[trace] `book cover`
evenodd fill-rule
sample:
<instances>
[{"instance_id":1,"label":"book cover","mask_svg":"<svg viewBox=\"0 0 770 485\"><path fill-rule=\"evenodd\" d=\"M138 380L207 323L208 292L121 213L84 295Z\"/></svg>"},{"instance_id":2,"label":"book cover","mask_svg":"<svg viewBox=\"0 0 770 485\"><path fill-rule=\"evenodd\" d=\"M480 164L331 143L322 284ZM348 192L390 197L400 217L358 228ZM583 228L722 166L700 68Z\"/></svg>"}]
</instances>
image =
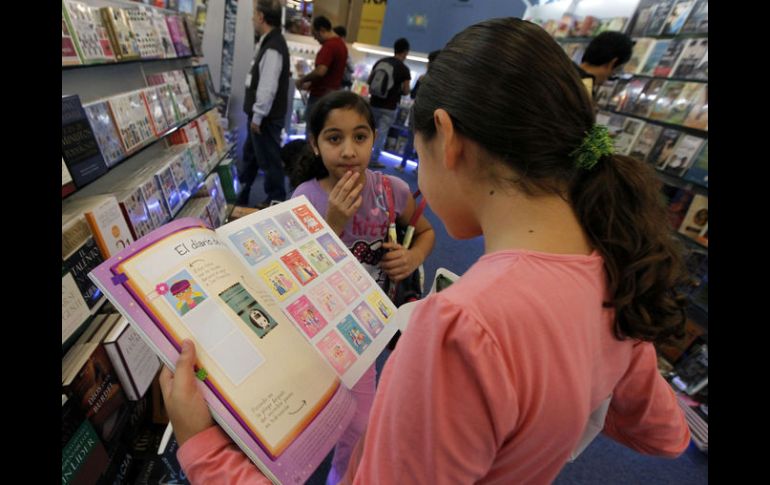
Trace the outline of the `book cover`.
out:
<instances>
[{"instance_id":1,"label":"book cover","mask_svg":"<svg viewBox=\"0 0 770 485\"><path fill-rule=\"evenodd\" d=\"M697 241L702 235L703 230L707 227L708 221L708 197L696 193L679 228L680 233Z\"/></svg>"},{"instance_id":2,"label":"book cover","mask_svg":"<svg viewBox=\"0 0 770 485\"><path fill-rule=\"evenodd\" d=\"M62 485L89 485L95 483L107 468L108 464L108 456L103 445L90 422L84 419L78 428L67 443L62 449Z\"/></svg>"},{"instance_id":3,"label":"book cover","mask_svg":"<svg viewBox=\"0 0 770 485\"><path fill-rule=\"evenodd\" d=\"M706 85L701 83L685 83L680 94L676 97L672 103L667 116L663 121L673 124L683 124L690 111L693 107L693 102L699 99L701 91L705 91Z\"/></svg>"},{"instance_id":4,"label":"book cover","mask_svg":"<svg viewBox=\"0 0 770 485\"><path fill-rule=\"evenodd\" d=\"M112 167L125 158L125 153L118 133L111 117L108 100L103 100L90 103L83 106L100 150L107 167Z\"/></svg>"},{"instance_id":5,"label":"book cover","mask_svg":"<svg viewBox=\"0 0 770 485\"><path fill-rule=\"evenodd\" d=\"M607 109L608 104L617 83L616 81L607 81L598 88L594 99L595 103L598 107L603 109Z\"/></svg>"},{"instance_id":6,"label":"book cover","mask_svg":"<svg viewBox=\"0 0 770 485\"><path fill-rule=\"evenodd\" d=\"M625 79L619 79L616 83L615 87L606 107L609 110L617 110L618 106L622 104L625 101L627 92L627 87L630 81L631 80Z\"/></svg>"},{"instance_id":7,"label":"book cover","mask_svg":"<svg viewBox=\"0 0 770 485\"><path fill-rule=\"evenodd\" d=\"M208 160L214 160L218 157L216 140L215 140L210 126L208 117L202 115L196 119L197 127L200 138L201 144L204 149L206 156Z\"/></svg>"},{"instance_id":8,"label":"book cover","mask_svg":"<svg viewBox=\"0 0 770 485\"><path fill-rule=\"evenodd\" d=\"M170 220L172 216L167 210L166 206L163 201L164 197L156 178L152 176L143 181L140 185L141 192L144 200L149 221L152 228L156 228L161 226Z\"/></svg>"},{"instance_id":9,"label":"book cover","mask_svg":"<svg viewBox=\"0 0 770 485\"><path fill-rule=\"evenodd\" d=\"M100 300L102 296L101 292L86 275L104 260L100 251L93 237L89 237L83 244L70 254L65 257L63 263L63 268L71 274L89 309L93 309Z\"/></svg>"},{"instance_id":10,"label":"book cover","mask_svg":"<svg viewBox=\"0 0 770 485\"><path fill-rule=\"evenodd\" d=\"M394 307L304 196L249 214L213 231L199 220L179 219L148 235L92 272L92 277L165 363L173 368L183 338L195 339L199 369L205 369L203 395L220 425L269 478L278 482L303 483L333 448L355 409L349 390L374 361L397 330L393 324ZM292 241L283 232L274 217L287 212L296 217L309 242L328 234L347 256L334 267L354 264L352 271L367 283L362 291L352 283L358 296L335 317L310 338L299 322L289 315L314 307L324 313L313 300L335 270L323 272L312 267L310 254L302 253L306 243ZM383 328L376 336L369 334L362 322L358 322L352 310L365 301ZM249 238L268 251L257 261L242 243Z\"/></svg>"},{"instance_id":11,"label":"book cover","mask_svg":"<svg viewBox=\"0 0 770 485\"><path fill-rule=\"evenodd\" d=\"M202 39L199 34L194 18L188 14L183 14L179 16L182 18L186 33L193 56L203 57Z\"/></svg>"},{"instance_id":12,"label":"book cover","mask_svg":"<svg viewBox=\"0 0 770 485\"><path fill-rule=\"evenodd\" d=\"M647 161L648 156L655 145L658 138L663 128L662 126L649 123L647 123L641 130L637 138L628 155L633 158L643 161Z\"/></svg>"},{"instance_id":13,"label":"book cover","mask_svg":"<svg viewBox=\"0 0 770 485\"><path fill-rule=\"evenodd\" d=\"M666 161L664 171L680 177L689 169L701 147L704 141L702 138L689 135L685 135L680 138L673 152Z\"/></svg>"},{"instance_id":14,"label":"book cover","mask_svg":"<svg viewBox=\"0 0 770 485\"><path fill-rule=\"evenodd\" d=\"M67 270L62 277L62 345L71 337L90 316L90 310L71 273Z\"/></svg>"},{"instance_id":15,"label":"book cover","mask_svg":"<svg viewBox=\"0 0 770 485\"><path fill-rule=\"evenodd\" d=\"M116 57L120 61L136 60L140 58L140 53L135 33L133 31L125 9L114 7L103 7L99 9L104 23L107 28Z\"/></svg>"},{"instance_id":16,"label":"book cover","mask_svg":"<svg viewBox=\"0 0 770 485\"><path fill-rule=\"evenodd\" d=\"M623 66L623 71L627 73L637 73L644 65L656 42L655 39L649 38L638 38L635 42L630 60Z\"/></svg>"},{"instance_id":17,"label":"book cover","mask_svg":"<svg viewBox=\"0 0 770 485\"><path fill-rule=\"evenodd\" d=\"M173 92L173 89L171 85L163 82L156 86L163 108L164 114L169 123L170 127L175 126L182 121L181 115L176 105Z\"/></svg>"},{"instance_id":18,"label":"book cover","mask_svg":"<svg viewBox=\"0 0 770 485\"><path fill-rule=\"evenodd\" d=\"M135 37L138 50L142 59L153 59L164 58L165 54L157 31L151 22L149 12L143 8L138 7L124 8L127 18Z\"/></svg>"},{"instance_id":19,"label":"book cover","mask_svg":"<svg viewBox=\"0 0 770 485\"><path fill-rule=\"evenodd\" d=\"M62 199L76 190L74 182L70 173L63 158L62 159Z\"/></svg>"},{"instance_id":20,"label":"book cover","mask_svg":"<svg viewBox=\"0 0 770 485\"><path fill-rule=\"evenodd\" d=\"M698 0L692 9L688 18L685 22L681 30L682 33L708 33L708 0Z\"/></svg>"},{"instance_id":21,"label":"book cover","mask_svg":"<svg viewBox=\"0 0 770 485\"><path fill-rule=\"evenodd\" d=\"M628 155L639 134L645 123L644 121L633 118L626 118L624 121L622 131L616 135L613 142L617 154Z\"/></svg>"},{"instance_id":22,"label":"book cover","mask_svg":"<svg viewBox=\"0 0 770 485\"><path fill-rule=\"evenodd\" d=\"M659 77L670 77L676 67L679 58L686 44L686 39L674 39L668 44L668 48L655 67L652 72L652 75Z\"/></svg>"},{"instance_id":23,"label":"book cover","mask_svg":"<svg viewBox=\"0 0 770 485\"><path fill-rule=\"evenodd\" d=\"M170 14L172 15L166 15L166 21L168 29L178 57L187 57L192 55L192 51L190 47L185 28L181 19L176 15Z\"/></svg>"},{"instance_id":24,"label":"book cover","mask_svg":"<svg viewBox=\"0 0 770 485\"><path fill-rule=\"evenodd\" d=\"M663 28L663 35L674 35L679 33L690 13L692 8L695 4L695 0L677 0L667 18Z\"/></svg>"},{"instance_id":25,"label":"book cover","mask_svg":"<svg viewBox=\"0 0 770 485\"><path fill-rule=\"evenodd\" d=\"M635 38L643 36L651 19L653 18L657 5L652 5L642 6L640 5L635 18L633 27L630 34L631 37Z\"/></svg>"},{"instance_id":26,"label":"book cover","mask_svg":"<svg viewBox=\"0 0 770 485\"><path fill-rule=\"evenodd\" d=\"M654 147L650 152L647 161L650 163L654 164L657 169L662 169L670 156L672 154L676 144L683 133L677 129L665 128L661 132Z\"/></svg>"},{"instance_id":27,"label":"book cover","mask_svg":"<svg viewBox=\"0 0 770 485\"><path fill-rule=\"evenodd\" d=\"M62 4L63 26L70 35L78 55L83 64L88 64L110 62L114 62L116 58L110 46L102 43L102 26L95 18L95 9L81 2L70 0L63 0Z\"/></svg>"},{"instance_id":28,"label":"book cover","mask_svg":"<svg viewBox=\"0 0 770 485\"><path fill-rule=\"evenodd\" d=\"M672 77L680 78L699 79L707 79L707 70L706 77L702 78L702 60L707 59L708 47L708 39L688 39L684 48L681 54L675 70Z\"/></svg>"},{"instance_id":29,"label":"book cover","mask_svg":"<svg viewBox=\"0 0 770 485\"><path fill-rule=\"evenodd\" d=\"M146 207L144 198L141 187L136 187L115 195L131 231L133 239L137 240L151 231L153 227Z\"/></svg>"},{"instance_id":30,"label":"book cover","mask_svg":"<svg viewBox=\"0 0 770 485\"><path fill-rule=\"evenodd\" d=\"M161 94L156 87L141 89L141 94L147 110L150 116L151 123L155 137L160 137L173 126L172 125L167 118L165 110L161 98Z\"/></svg>"},{"instance_id":31,"label":"book cover","mask_svg":"<svg viewBox=\"0 0 770 485\"><path fill-rule=\"evenodd\" d=\"M653 77L655 69L668 50L672 40L668 39L662 39L655 42L652 47L642 68L637 73Z\"/></svg>"},{"instance_id":32,"label":"book cover","mask_svg":"<svg viewBox=\"0 0 770 485\"><path fill-rule=\"evenodd\" d=\"M63 222L75 217L84 217L89 227L95 241L104 258L108 258L127 247L134 240L128 227L115 197L111 195L99 195L64 201L62 207L62 218Z\"/></svg>"},{"instance_id":33,"label":"book cover","mask_svg":"<svg viewBox=\"0 0 770 485\"><path fill-rule=\"evenodd\" d=\"M155 137L149 112L140 89L132 92L124 93L112 97L108 100L111 113L126 153L130 153L144 145Z\"/></svg>"},{"instance_id":34,"label":"book cover","mask_svg":"<svg viewBox=\"0 0 770 485\"><path fill-rule=\"evenodd\" d=\"M707 50L704 56L694 67L691 75L695 79L704 80L708 80L708 52Z\"/></svg>"},{"instance_id":35,"label":"book cover","mask_svg":"<svg viewBox=\"0 0 770 485\"><path fill-rule=\"evenodd\" d=\"M676 230L680 227L694 196L693 192L689 190L673 186L667 184L663 184L663 192L667 200L667 210L669 219L669 223L672 230Z\"/></svg>"},{"instance_id":36,"label":"book cover","mask_svg":"<svg viewBox=\"0 0 770 485\"><path fill-rule=\"evenodd\" d=\"M674 102L682 92L685 86L685 83L680 81L667 81L664 85L658 95L648 117L651 119L662 121L666 121L670 115Z\"/></svg>"},{"instance_id":37,"label":"book cover","mask_svg":"<svg viewBox=\"0 0 770 485\"><path fill-rule=\"evenodd\" d=\"M632 108L628 112L635 115L643 117L648 117L654 106L660 92L666 81L661 79L651 79L646 85L643 91L632 104Z\"/></svg>"},{"instance_id":38,"label":"book cover","mask_svg":"<svg viewBox=\"0 0 770 485\"><path fill-rule=\"evenodd\" d=\"M191 95L195 105L195 112L201 112L207 108L202 97L192 65L184 68L183 72L188 86L190 95Z\"/></svg>"},{"instance_id":39,"label":"book cover","mask_svg":"<svg viewBox=\"0 0 770 485\"><path fill-rule=\"evenodd\" d=\"M670 13L674 6L675 0L660 0L658 3L656 8L649 21L645 30L644 35L649 36L660 36L662 33Z\"/></svg>"},{"instance_id":40,"label":"book cover","mask_svg":"<svg viewBox=\"0 0 770 485\"><path fill-rule=\"evenodd\" d=\"M191 196L195 186L188 183L188 171L184 169L181 153L173 155L168 163L176 186L179 192L182 204L184 204Z\"/></svg>"},{"instance_id":41,"label":"book cover","mask_svg":"<svg viewBox=\"0 0 770 485\"><path fill-rule=\"evenodd\" d=\"M692 347L675 367L676 376L672 380L672 384L680 390L689 395L695 394L708 384L708 348L706 343L696 343Z\"/></svg>"},{"instance_id":42,"label":"book cover","mask_svg":"<svg viewBox=\"0 0 770 485\"><path fill-rule=\"evenodd\" d=\"M75 41L71 32L71 28L65 18L64 9L62 11L62 47L61 66L80 65L82 62L75 46Z\"/></svg>"},{"instance_id":43,"label":"book cover","mask_svg":"<svg viewBox=\"0 0 770 485\"><path fill-rule=\"evenodd\" d=\"M127 446L122 443L118 443L115 448L110 454L108 467L103 474L99 483L107 485L130 485L135 465L135 461Z\"/></svg>"},{"instance_id":44,"label":"book cover","mask_svg":"<svg viewBox=\"0 0 770 485\"><path fill-rule=\"evenodd\" d=\"M685 180L687 180L708 188L708 140L703 145L699 153L689 170L684 175Z\"/></svg>"},{"instance_id":45,"label":"book cover","mask_svg":"<svg viewBox=\"0 0 770 485\"><path fill-rule=\"evenodd\" d=\"M218 154L224 154L227 148L222 131L222 127L220 123L222 119L217 110L211 110L206 113L209 123L209 127L214 138Z\"/></svg>"},{"instance_id":46,"label":"book cover","mask_svg":"<svg viewBox=\"0 0 770 485\"><path fill-rule=\"evenodd\" d=\"M193 66L193 72L201 99L204 105L207 109L214 106L217 101L217 95L213 85L208 64L200 65Z\"/></svg>"},{"instance_id":47,"label":"book cover","mask_svg":"<svg viewBox=\"0 0 770 485\"><path fill-rule=\"evenodd\" d=\"M155 173L155 177L163 195L163 202L167 211L171 216L173 218L182 206L182 198L179 190L175 182L170 164L167 164Z\"/></svg>"},{"instance_id":48,"label":"book cover","mask_svg":"<svg viewBox=\"0 0 770 485\"><path fill-rule=\"evenodd\" d=\"M150 23L156 32L162 49L164 58L175 58L177 55L173 42L165 17L163 13L155 9L147 7L140 7L146 10Z\"/></svg>"},{"instance_id":49,"label":"book cover","mask_svg":"<svg viewBox=\"0 0 770 485\"><path fill-rule=\"evenodd\" d=\"M233 158L227 158L218 165L216 169L220 177L225 198L228 203L233 203L236 201L241 188L238 177L236 164Z\"/></svg>"},{"instance_id":50,"label":"book cover","mask_svg":"<svg viewBox=\"0 0 770 485\"><path fill-rule=\"evenodd\" d=\"M625 95L615 110L630 113L634 113L641 96L650 80L646 78L632 78L626 86L625 91Z\"/></svg>"},{"instance_id":51,"label":"book cover","mask_svg":"<svg viewBox=\"0 0 770 485\"><path fill-rule=\"evenodd\" d=\"M107 168L85 112L77 95L62 96L62 157L76 185L81 187L106 173Z\"/></svg>"},{"instance_id":52,"label":"book cover","mask_svg":"<svg viewBox=\"0 0 770 485\"><path fill-rule=\"evenodd\" d=\"M109 359L102 345L95 342L89 342L80 345L76 344L70 351L79 352L78 356L66 374L62 376L62 386L71 398L77 402L101 439L106 443L112 442L116 435L118 420L125 409L125 396Z\"/></svg>"},{"instance_id":53,"label":"book cover","mask_svg":"<svg viewBox=\"0 0 770 485\"><path fill-rule=\"evenodd\" d=\"M135 401L141 399L149 388L155 376L160 371L160 362L155 354L140 337L134 328L130 326L127 319L121 316L117 323L104 339L105 349L115 369L121 384L129 400Z\"/></svg>"},{"instance_id":54,"label":"book cover","mask_svg":"<svg viewBox=\"0 0 770 485\"><path fill-rule=\"evenodd\" d=\"M186 475L180 465L176 455L179 445L173 432L173 428L169 425L166 430L157 451L157 453L166 468L168 483L184 484L189 485Z\"/></svg>"}]
</instances>

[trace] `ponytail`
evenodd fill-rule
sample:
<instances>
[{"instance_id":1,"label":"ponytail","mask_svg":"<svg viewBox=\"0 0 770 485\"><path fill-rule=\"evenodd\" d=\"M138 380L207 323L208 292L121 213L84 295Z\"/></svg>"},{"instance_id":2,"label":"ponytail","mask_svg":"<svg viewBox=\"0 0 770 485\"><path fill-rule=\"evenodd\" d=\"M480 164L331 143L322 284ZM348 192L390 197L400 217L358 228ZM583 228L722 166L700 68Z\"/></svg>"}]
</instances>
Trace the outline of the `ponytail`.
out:
<instances>
[{"instance_id":1,"label":"ponytail","mask_svg":"<svg viewBox=\"0 0 770 485\"><path fill-rule=\"evenodd\" d=\"M680 245L672 236L657 176L650 165L626 156L606 156L591 170L581 170L571 187L569 197L581 224L594 246L603 256L607 279L608 299L604 306L615 309L614 333L617 339L631 338L649 341L662 342L673 336L681 338L684 326L686 298L676 289L684 286L686 279Z\"/></svg>"}]
</instances>

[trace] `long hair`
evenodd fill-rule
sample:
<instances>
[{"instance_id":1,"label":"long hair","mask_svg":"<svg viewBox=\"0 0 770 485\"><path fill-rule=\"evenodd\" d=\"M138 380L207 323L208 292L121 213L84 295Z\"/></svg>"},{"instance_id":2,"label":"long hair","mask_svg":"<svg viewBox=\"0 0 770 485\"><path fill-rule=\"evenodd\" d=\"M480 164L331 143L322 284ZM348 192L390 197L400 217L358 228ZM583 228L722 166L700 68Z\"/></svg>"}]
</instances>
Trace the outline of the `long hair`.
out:
<instances>
[{"instance_id":1,"label":"long hair","mask_svg":"<svg viewBox=\"0 0 770 485\"><path fill-rule=\"evenodd\" d=\"M570 203L593 246L603 256L609 297L604 305L615 310L614 333L618 339L631 338L652 341L662 341L683 331L685 298L676 291L685 281L681 255L667 225L667 217L655 172L641 161L623 156L604 156L592 170L578 169L571 156L595 122L592 104L572 62L556 42L541 28L532 23L514 18L490 20L471 26L455 36L432 63L423 80L413 108L415 131L430 140L436 132L432 114L440 107L448 112L458 133L475 142L513 170L515 178L508 181L527 194L558 194Z\"/></svg>"}]
</instances>

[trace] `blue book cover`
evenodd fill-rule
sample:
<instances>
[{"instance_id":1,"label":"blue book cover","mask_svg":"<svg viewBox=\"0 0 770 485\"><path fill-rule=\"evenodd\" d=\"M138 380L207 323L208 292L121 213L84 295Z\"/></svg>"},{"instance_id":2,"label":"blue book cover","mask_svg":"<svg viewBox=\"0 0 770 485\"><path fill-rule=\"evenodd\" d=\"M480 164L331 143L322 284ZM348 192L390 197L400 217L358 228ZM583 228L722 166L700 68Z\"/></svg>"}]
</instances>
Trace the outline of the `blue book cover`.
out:
<instances>
[{"instance_id":1,"label":"blue book cover","mask_svg":"<svg viewBox=\"0 0 770 485\"><path fill-rule=\"evenodd\" d=\"M708 141L706 141L693 164L687 172L685 173L684 178L689 181L708 188Z\"/></svg>"},{"instance_id":2,"label":"blue book cover","mask_svg":"<svg viewBox=\"0 0 770 485\"><path fill-rule=\"evenodd\" d=\"M81 187L103 175L108 171L85 111L77 95L62 96L62 156L76 185Z\"/></svg>"}]
</instances>

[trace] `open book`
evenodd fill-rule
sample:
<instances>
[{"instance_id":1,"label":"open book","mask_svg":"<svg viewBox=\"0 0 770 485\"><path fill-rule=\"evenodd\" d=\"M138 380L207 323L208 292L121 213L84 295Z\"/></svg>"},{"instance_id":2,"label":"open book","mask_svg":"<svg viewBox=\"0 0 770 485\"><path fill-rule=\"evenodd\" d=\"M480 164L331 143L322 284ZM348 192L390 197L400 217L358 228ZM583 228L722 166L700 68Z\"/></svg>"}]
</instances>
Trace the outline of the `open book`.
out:
<instances>
[{"instance_id":1,"label":"open book","mask_svg":"<svg viewBox=\"0 0 770 485\"><path fill-rule=\"evenodd\" d=\"M393 322L396 308L305 197L300 197L245 216L213 231L197 218L180 219L149 233L93 270L89 276L164 362L173 369L185 337L196 343L201 390L216 420L270 480L282 483L304 483L333 447L354 413L355 403L349 390L373 363L397 329Z\"/></svg>"}]
</instances>

